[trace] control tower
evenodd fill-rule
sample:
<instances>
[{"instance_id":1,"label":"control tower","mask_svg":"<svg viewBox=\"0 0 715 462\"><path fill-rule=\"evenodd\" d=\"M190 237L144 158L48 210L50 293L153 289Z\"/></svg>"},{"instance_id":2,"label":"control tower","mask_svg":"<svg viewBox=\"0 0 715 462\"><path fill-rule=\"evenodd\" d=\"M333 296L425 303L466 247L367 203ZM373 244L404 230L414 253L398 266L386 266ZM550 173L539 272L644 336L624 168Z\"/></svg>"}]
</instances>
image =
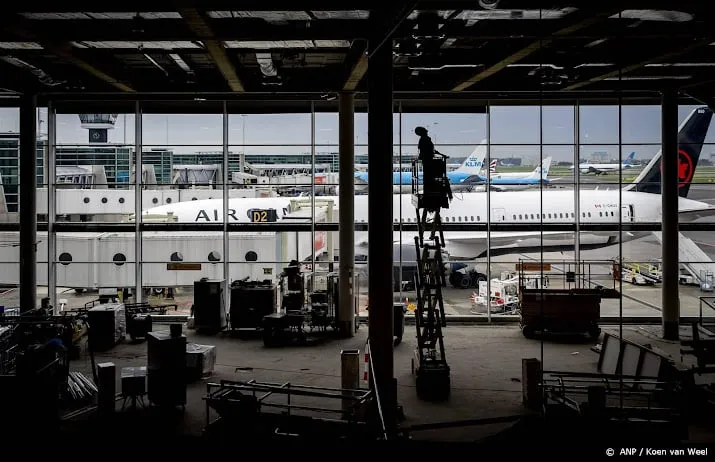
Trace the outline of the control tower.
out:
<instances>
[{"instance_id":1,"label":"control tower","mask_svg":"<svg viewBox=\"0 0 715 462\"><path fill-rule=\"evenodd\" d=\"M108 129L114 129L118 114L79 114L82 128L88 129L89 133L89 143L108 143Z\"/></svg>"}]
</instances>

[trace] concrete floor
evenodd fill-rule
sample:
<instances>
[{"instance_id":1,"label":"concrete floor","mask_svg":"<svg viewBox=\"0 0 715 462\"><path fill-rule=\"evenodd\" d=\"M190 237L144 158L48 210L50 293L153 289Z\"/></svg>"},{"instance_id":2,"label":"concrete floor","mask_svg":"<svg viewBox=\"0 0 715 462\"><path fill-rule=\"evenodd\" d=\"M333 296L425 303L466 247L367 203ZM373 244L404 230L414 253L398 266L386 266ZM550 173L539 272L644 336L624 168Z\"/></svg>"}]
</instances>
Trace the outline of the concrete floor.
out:
<instances>
[{"instance_id":1,"label":"concrete floor","mask_svg":"<svg viewBox=\"0 0 715 462\"><path fill-rule=\"evenodd\" d=\"M588 340L544 341L525 339L516 325L466 326L452 325L445 329L446 355L452 370L452 392L449 402L431 403L419 400L416 396L410 363L415 342L410 325L403 341L394 351L395 376L398 382L398 398L406 413L402 426L459 420L507 416L526 412L522 406L521 358L541 358L546 370L595 372L599 355L589 349L597 342ZM185 331L190 342L215 345L217 349L217 359L213 376L188 386L188 401L185 411L177 416L174 424L177 431L185 435L196 436L201 434L205 424L205 408L202 398L206 390L205 382L222 379L269 381L328 387L340 387L340 351L346 349L364 350L367 327L363 325L353 339L327 341L316 346L302 347L265 348L260 339L244 340L233 338L226 334L211 336L198 335L192 330ZM446 430L414 432L414 440L447 441L475 441L503 430L510 424L498 424ZM117 365L118 387L120 391L119 372L120 367L146 365L146 342L136 344L122 343L107 352L96 355L96 362L112 361ZM659 340L659 327L634 327L624 327L623 336L638 342L656 345L679 361L679 344ZM91 377L90 358L84 352L79 360L72 362L71 369L80 371ZM697 438L715 442L715 433L697 432ZM619 327L607 327L603 330L618 333Z\"/></svg>"}]
</instances>

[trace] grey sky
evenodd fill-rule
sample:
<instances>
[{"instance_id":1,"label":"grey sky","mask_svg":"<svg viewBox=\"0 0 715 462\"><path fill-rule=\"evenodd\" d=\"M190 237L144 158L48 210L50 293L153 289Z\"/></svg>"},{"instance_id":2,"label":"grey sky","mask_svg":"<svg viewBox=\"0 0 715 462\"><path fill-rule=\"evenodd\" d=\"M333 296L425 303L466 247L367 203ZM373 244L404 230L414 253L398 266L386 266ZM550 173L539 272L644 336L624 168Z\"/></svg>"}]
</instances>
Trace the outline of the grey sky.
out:
<instances>
[{"instance_id":1,"label":"grey sky","mask_svg":"<svg viewBox=\"0 0 715 462\"><path fill-rule=\"evenodd\" d=\"M521 107L517 106L492 106L491 125L491 157L521 157L528 163L536 161L540 155L552 155L556 161L573 161L574 111L572 106ZM618 142L623 143L623 157L635 150L637 159L648 159L659 150L660 138L660 106L623 106L621 113L623 131L619 134L619 112L617 106L581 106L580 131L581 157L588 157L595 152L606 152L609 157L618 158ZM229 117L229 141L232 151L241 151L245 141L247 153L310 153L311 123L310 114L236 114ZM404 114L400 123L397 115L393 118L394 128L395 153L399 152L400 135L403 154L414 153L417 138L413 133L414 126L427 126L438 150L452 157L466 157L487 134L487 114ZM145 147L171 147L177 152L215 151L221 149L222 127L220 114L180 115L145 114L143 129ZM337 151L338 121L336 113L317 113L315 119L316 152ZM57 144L87 144L88 133L81 125L77 115L57 114ZM109 133L110 143L134 144L134 115L122 115L118 117L116 125ZM356 153L367 153L367 113L357 113L355 119ZM0 108L0 133L19 132L19 111L13 108ZM46 111L41 110L39 132L46 134ZM681 122L695 106L680 106L679 115ZM704 147L704 157L715 151L715 145ZM705 142L715 143L715 132L711 130Z\"/></svg>"}]
</instances>

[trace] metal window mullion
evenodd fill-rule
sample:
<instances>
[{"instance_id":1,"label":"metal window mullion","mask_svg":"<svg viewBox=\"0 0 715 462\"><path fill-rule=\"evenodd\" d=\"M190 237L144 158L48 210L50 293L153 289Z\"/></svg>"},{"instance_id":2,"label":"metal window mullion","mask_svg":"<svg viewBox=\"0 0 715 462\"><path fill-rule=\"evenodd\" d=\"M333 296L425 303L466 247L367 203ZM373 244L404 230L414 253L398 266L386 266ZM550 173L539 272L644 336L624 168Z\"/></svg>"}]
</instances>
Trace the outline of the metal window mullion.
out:
<instances>
[{"instance_id":1,"label":"metal window mullion","mask_svg":"<svg viewBox=\"0 0 715 462\"><path fill-rule=\"evenodd\" d=\"M135 101L135 151L134 155L135 171L135 182L134 186L135 198L135 294L134 300L136 304L143 302L142 291L143 286L142 273L142 232L141 228L142 218L142 118L141 106L139 101ZM130 158L129 165L129 170L131 174L132 163Z\"/></svg>"},{"instance_id":2,"label":"metal window mullion","mask_svg":"<svg viewBox=\"0 0 715 462\"><path fill-rule=\"evenodd\" d=\"M487 140L486 147L486 164L487 180L485 184L486 198L487 203L486 206L487 230L486 249L487 265L486 269L487 281L486 302L487 320L491 324L491 281L492 277L491 272L491 211L490 191L491 169L490 170L491 157L491 102L487 100L487 105L486 136Z\"/></svg>"},{"instance_id":3,"label":"metal window mullion","mask_svg":"<svg viewBox=\"0 0 715 462\"><path fill-rule=\"evenodd\" d=\"M48 269L48 294L50 298L50 303L54 310L55 314L59 314L58 310L56 289L56 238L54 227L56 216L56 126L56 111L51 102L48 103L47 154L47 168L45 174L47 181L47 198L48 202L47 207L47 213L48 229L47 233L48 245L47 251Z\"/></svg>"},{"instance_id":4,"label":"metal window mullion","mask_svg":"<svg viewBox=\"0 0 715 462\"><path fill-rule=\"evenodd\" d=\"M579 264L581 259L580 254L580 226L581 222L580 215L580 171L579 167L580 163L580 103L577 99L574 108L574 172L575 186L574 201L575 223L574 252L574 258L575 264Z\"/></svg>"},{"instance_id":5,"label":"metal window mullion","mask_svg":"<svg viewBox=\"0 0 715 462\"><path fill-rule=\"evenodd\" d=\"M311 250L311 270L314 274L316 272L315 263L316 258L315 251L315 222L316 218L315 201L315 121L315 111L314 102L311 101L311 107L310 105L311 115L310 119L311 127L310 131L311 133L311 162L312 166L311 185Z\"/></svg>"},{"instance_id":6,"label":"metal window mullion","mask_svg":"<svg viewBox=\"0 0 715 462\"><path fill-rule=\"evenodd\" d=\"M399 146L398 155L399 161L398 174L399 181L398 179L399 209L398 213L399 233L399 246L398 250L399 254L399 278L397 282L399 287L400 301L404 299L402 285L403 266L402 241L402 219L403 215L402 202L402 161L403 163L402 154L402 121L403 115L402 100L398 104L398 138Z\"/></svg>"},{"instance_id":7,"label":"metal window mullion","mask_svg":"<svg viewBox=\"0 0 715 462\"><path fill-rule=\"evenodd\" d=\"M229 132L229 120L226 101L223 102L222 126L223 124L222 137L223 156L222 163L222 171L223 183L222 187L223 195L223 216L222 220L223 226L223 233L224 275L223 279L226 281L224 293L224 308L227 309L230 303L230 286L231 282L230 277L229 252L228 218L229 200L229 191L228 187L229 173L229 164L228 160L229 152L228 142Z\"/></svg>"}]
</instances>

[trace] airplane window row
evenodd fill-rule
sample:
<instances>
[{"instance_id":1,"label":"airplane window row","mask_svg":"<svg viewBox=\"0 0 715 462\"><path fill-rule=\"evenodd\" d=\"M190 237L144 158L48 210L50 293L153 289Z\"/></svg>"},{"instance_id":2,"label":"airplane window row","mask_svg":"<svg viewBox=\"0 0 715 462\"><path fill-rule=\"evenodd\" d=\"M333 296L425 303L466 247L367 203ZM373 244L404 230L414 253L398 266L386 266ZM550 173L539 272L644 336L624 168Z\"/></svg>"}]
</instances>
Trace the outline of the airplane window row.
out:
<instances>
[{"instance_id":1,"label":"airplane window row","mask_svg":"<svg viewBox=\"0 0 715 462\"><path fill-rule=\"evenodd\" d=\"M512 216L513 220L526 220L549 219L562 219L575 218L574 212L566 213L524 214L513 214ZM459 216L444 217L444 222L481 222L481 216ZM599 212L599 216L602 217L615 216L613 211L607 212ZM591 212L582 212L582 218L592 218ZM417 218L405 217L403 222L416 222ZM393 220L396 224L400 221L396 216ZM361 220L361 222L365 222L365 220Z\"/></svg>"}]
</instances>

